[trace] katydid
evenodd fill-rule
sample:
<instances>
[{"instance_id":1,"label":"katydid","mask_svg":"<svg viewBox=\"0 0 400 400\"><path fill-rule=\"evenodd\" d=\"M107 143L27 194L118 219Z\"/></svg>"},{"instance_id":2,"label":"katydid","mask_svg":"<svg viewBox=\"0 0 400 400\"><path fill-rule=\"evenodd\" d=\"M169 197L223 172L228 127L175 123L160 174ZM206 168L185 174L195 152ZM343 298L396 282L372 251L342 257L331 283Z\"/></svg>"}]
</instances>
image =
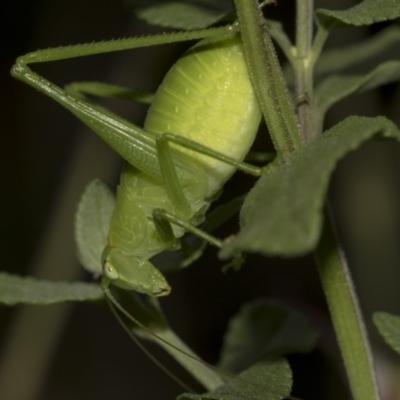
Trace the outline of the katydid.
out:
<instances>
[{"instance_id":1,"label":"katydid","mask_svg":"<svg viewBox=\"0 0 400 400\"><path fill-rule=\"evenodd\" d=\"M71 111L104 140L127 161L122 173L107 245L102 254L103 280L121 288L140 292L152 296L169 295L170 288L164 277L148 260L164 250L179 247L178 239L188 230L219 246L221 242L196 228L204 219L205 212L225 182L237 168L258 175L261 170L241 162L253 141L259 125L261 114L247 71L238 33L231 27L205 31L171 34L168 39L164 36L106 42L90 45L81 45L40 51L20 57L12 71L13 75L45 93ZM147 116L144 129L139 128L106 110L90 103L75 95L66 92L29 69L28 63L43 62L168 42L178 41L208 36L187 52L170 71L157 92Z\"/></svg>"},{"instance_id":2,"label":"katydid","mask_svg":"<svg viewBox=\"0 0 400 400\"><path fill-rule=\"evenodd\" d=\"M107 296L114 302L108 288L110 284L123 289L136 291L154 297L168 295L171 289L163 275L148 259L165 250L179 248L179 238L187 231L199 236L220 248L221 241L195 227L204 221L207 209L231 175L238 169L258 176L261 170L242 161L249 150L259 126L261 114L247 70L239 34L234 26L223 28L73 46L39 51L20 57L11 71L13 75L54 99L79 118L126 160L122 173L107 242L103 251L97 255L101 261L103 277L102 286ZM194 39L203 39L186 53L168 73L156 94L151 106L143 129L88 101L82 96L63 90L31 70L27 64L51 61ZM120 311L125 312L115 303Z\"/></svg>"}]
</instances>

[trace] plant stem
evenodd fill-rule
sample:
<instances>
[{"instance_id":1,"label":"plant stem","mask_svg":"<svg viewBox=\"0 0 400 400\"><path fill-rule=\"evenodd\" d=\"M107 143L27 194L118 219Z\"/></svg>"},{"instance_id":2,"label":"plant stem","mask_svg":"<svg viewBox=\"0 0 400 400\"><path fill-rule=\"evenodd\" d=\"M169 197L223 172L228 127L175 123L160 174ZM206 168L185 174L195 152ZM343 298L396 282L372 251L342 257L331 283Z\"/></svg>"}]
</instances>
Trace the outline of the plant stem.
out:
<instances>
[{"instance_id":1,"label":"plant stem","mask_svg":"<svg viewBox=\"0 0 400 400\"><path fill-rule=\"evenodd\" d=\"M303 141L308 144L320 133L315 131L315 125L313 122L313 115L311 107L313 95L313 69L312 54L311 50L312 46L313 30L313 0L297 0L296 42L296 69L295 67L296 81L297 113L300 125L300 130Z\"/></svg>"},{"instance_id":2,"label":"plant stem","mask_svg":"<svg viewBox=\"0 0 400 400\"><path fill-rule=\"evenodd\" d=\"M327 211L324 229L318 247L315 253L315 259L334 327L341 351L354 400L378 400L379 396L367 334L346 259L338 240L331 215ZM312 48L313 0L297 0L296 61L295 69L296 79L296 93L298 100L297 110L302 138L306 144L322 134L322 123L318 123L317 113L313 108L313 68L327 36L328 30L319 29L318 36L313 50Z\"/></svg>"},{"instance_id":3,"label":"plant stem","mask_svg":"<svg viewBox=\"0 0 400 400\"><path fill-rule=\"evenodd\" d=\"M367 334L364 324L345 256L338 241L336 232L327 218L322 236L318 247L315 253L315 259L327 301L334 327L341 351L354 400L378 400L379 396Z\"/></svg>"},{"instance_id":4,"label":"plant stem","mask_svg":"<svg viewBox=\"0 0 400 400\"><path fill-rule=\"evenodd\" d=\"M199 358L175 333L170 327L165 318L158 302L156 298L149 298L146 306L139 301L137 296L133 296L124 290L117 290L120 296L125 303L129 304L129 312L115 299L112 293L109 289L109 282L103 278L102 285L106 296L113 306L111 309L115 314L121 325L125 329L135 342L137 342L135 335L153 341L163 348L208 390L213 390L225 382L213 368ZM117 310L128 319L132 324L129 328L119 317L115 310ZM139 342L139 347L159 366L161 365L145 350Z\"/></svg>"},{"instance_id":5,"label":"plant stem","mask_svg":"<svg viewBox=\"0 0 400 400\"><path fill-rule=\"evenodd\" d=\"M258 100L276 150L281 155L285 156L295 149L301 147L302 143L297 120L275 51L257 0L234 0L239 22L244 51L249 71Z\"/></svg>"},{"instance_id":6,"label":"plant stem","mask_svg":"<svg viewBox=\"0 0 400 400\"><path fill-rule=\"evenodd\" d=\"M196 354L176 335L174 331L169 329L159 333L159 336L163 338L166 342L157 343L177 361L208 390L213 390L225 383L224 379L219 376L217 372L211 369L206 365L202 363L200 357ZM169 345L165 344L167 342L184 351L186 354L177 351ZM192 356L188 358L187 353Z\"/></svg>"}]
</instances>

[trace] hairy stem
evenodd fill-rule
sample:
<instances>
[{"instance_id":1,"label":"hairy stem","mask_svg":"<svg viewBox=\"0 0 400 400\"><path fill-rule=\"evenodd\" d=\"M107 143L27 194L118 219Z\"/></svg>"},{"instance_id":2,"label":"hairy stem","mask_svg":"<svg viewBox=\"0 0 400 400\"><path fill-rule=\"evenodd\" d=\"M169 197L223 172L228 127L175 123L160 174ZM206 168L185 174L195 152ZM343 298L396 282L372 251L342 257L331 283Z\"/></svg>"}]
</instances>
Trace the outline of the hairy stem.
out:
<instances>
[{"instance_id":1,"label":"hairy stem","mask_svg":"<svg viewBox=\"0 0 400 400\"><path fill-rule=\"evenodd\" d=\"M297 113L300 125L300 130L302 138L305 144L313 140L319 132L315 132L315 125L313 122L313 115L311 107L313 94L313 68L311 48L312 48L313 26L313 0L297 0L297 13L296 36L296 69L295 67L296 81Z\"/></svg>"},{"instance_id":2,"label":"hairy stem","mask_svg":"<svg viewBox=\"0 0 400 400\"><path fill-rule=\"evenodd\" d=\"M298 123L273 45L257 0L234 0L239 22L244 51L249 71L257 97L265 119L273 142L278 154L285 156L295 149L302 147L302 142L298 128Z\"/></svg>"},{"instance_id":3,"label":"hairy stem","mask_svg":"<svg viewBox=\"0 0 400 400\"><path fill-rule=\"evenodd\" d=\"M366 331L345 256L338 241L336 232L333 227L333 222L329 223L328 218L318 247L315 253L315 258L330 312L337 338L341 351L354 400L378 400L379 396L368 339Z\"/></svg>"},{"instance_id":4,"label":"hairy stem","mask_svg":"<svg viewBox=\"0 0 400 400\"><path fill-rule=\"evenodd\" d=\"M379 394L367 334L346 259L336 233L332 216L327 211L325 225L319 245L315 253L315 259L325 295L344 362L354 400L379 400ZM297 0L297 20L296 43L297 47L296 74L296 94L299 101L297 111L303 139L307 144L322 134L322 121L313 106L313 69L329 31L320 27L313 48L312 44L313 0Z\"/></svg>"}]
</instances>

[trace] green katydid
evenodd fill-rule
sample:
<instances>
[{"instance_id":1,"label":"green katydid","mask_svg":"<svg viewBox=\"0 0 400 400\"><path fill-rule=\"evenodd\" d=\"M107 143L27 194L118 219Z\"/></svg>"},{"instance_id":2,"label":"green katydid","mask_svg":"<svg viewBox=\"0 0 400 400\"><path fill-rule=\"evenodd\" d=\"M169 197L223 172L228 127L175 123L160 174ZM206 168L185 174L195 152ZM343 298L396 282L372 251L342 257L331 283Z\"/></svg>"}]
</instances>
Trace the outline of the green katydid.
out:
<instances>
[{"instance_id":1,"label":"green katydid","mask_svg":"<svg viewBox=\"0 0 400 400\"><path fill-rule=\"evenodd\" d=\"M107 287L111 284L126 290L132 290L152 296L162 296L170 293L170 288L164 277L149 261L151 257L167 249L179 248L179 238L188 230L220 248L222 242L195 227L204 220L204 214L226 181L237 168L256 176L260 175L260 169L242 162L253 141L259 125L261 114L247 70L237 29L233 26L223 28L106 42L40 51L20 57L12 70L13 75L51 97L77 116L127 161L122 173L107 244L101 255L103 278L102 285L106 294L114 302ZM27 64L51 61L194 39L203 39L184 55L168 74L156 94L143 129L133 125L103 108L86 101L84 97L63 90L32 71Z\"/></svg>"},{"instance_id":2,"label":"green katydid","mask_svg":"<svg viewBox=\"0 0 400 400\"><path fill-rule=\"evenodd\" d=\"M35 52L19 58L12 71L13 75L52 97L73 113L92 129L127 161L121 176L116 206L111 226L108 245L102 256L103 273L105 281L121 288L137 291L152 296L166 295L171 291L165 279L148 260L153 256L169 248L177 246L177 239L186 231L190 231L206 239L218 247L222 243L194 227L204 220L204 213L219 190L237 168L259 176L260 169L241 162L249 150L257 131L261 115L247 71L238 34L232 27L204 31L172 34L168 36L156 36L53 49ZM158 91L147 116L144 131L108 111L64 91L29 69L28 64L69 58L96 53L204 37L209 36L188 51L168 74ZM180 146L169 146L170 141Z\"/></svg>"}]
</instances>

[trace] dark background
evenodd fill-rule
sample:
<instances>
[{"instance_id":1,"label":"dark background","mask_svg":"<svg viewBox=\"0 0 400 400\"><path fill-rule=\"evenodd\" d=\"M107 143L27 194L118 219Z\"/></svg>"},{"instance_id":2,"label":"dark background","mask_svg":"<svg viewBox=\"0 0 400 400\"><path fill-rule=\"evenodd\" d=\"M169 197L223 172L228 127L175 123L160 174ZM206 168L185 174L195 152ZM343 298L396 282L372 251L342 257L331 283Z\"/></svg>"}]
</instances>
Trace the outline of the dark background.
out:
<instances>
[{"instance_id":1,"label":"dark background","mask_svg":"<svg viewBox=\"0 0 400 400\"><path fill-rule=\"evenodd\" d=\"M152 33L155 29L139 21L117 0L43 0L39 1L7 0L0 5L1 53L0 63L1 112L1 270L59 280L89 279L76 261L73 239L73 218L80 195L89 181L98 177L113 185L117 183L121 160L77 120L53 101L9 76L9 69L17 56L36 49ZM132 399L174 398L181 390L153 365L127 337L107 310L87 304L44 307L0 308L0 398L5 400ZM244 301L260 297L285 300L303 310L318 326L322 333L319 347L312 355L291 357L295 380L296 395L305 399L345 398L338 353L311 256L294 260L269 259L251 256L242 271L224 276L214 250L209 249L202 260L182 273L168 276L174 293L161 302L173 327L205 359L215 363L226 323ZM340 163L331 186L331 197L357 288L379 361L379 369L387 380L393 370L390 362L395 361L371 327L371 312L381 310L400 314L399 178L400 151L397 143L368 143ZM35 70L60 85L79 80L99 80L138 89L154 90L173 59L184 50L179 46L158 46L154 48L35 66ZM400 90L395 85L376 92L355 96L335 107L329 115L327 123L331 125L350 114L387 115L399 123ZM329 41L329 45L341 45L362 39L382 27L340 30ZM106 101L107 105L141 126L147 108L134 104ZM279 7L271 9L271 17L283 20L290 33L293 22L294 1L280 0ZM239 175L226 185L224 198L245 192L253 184ZM261 149L269 149L265 133L256 141ZM343 0L334 4L337 9L348 7L356 2ZM222 238L238 228L234 225L219 231ZM318 1L317 6L331 6L329 1ZM168 363L168 357L155 349L156 353Z\"/></svg>"}]
</instances>

